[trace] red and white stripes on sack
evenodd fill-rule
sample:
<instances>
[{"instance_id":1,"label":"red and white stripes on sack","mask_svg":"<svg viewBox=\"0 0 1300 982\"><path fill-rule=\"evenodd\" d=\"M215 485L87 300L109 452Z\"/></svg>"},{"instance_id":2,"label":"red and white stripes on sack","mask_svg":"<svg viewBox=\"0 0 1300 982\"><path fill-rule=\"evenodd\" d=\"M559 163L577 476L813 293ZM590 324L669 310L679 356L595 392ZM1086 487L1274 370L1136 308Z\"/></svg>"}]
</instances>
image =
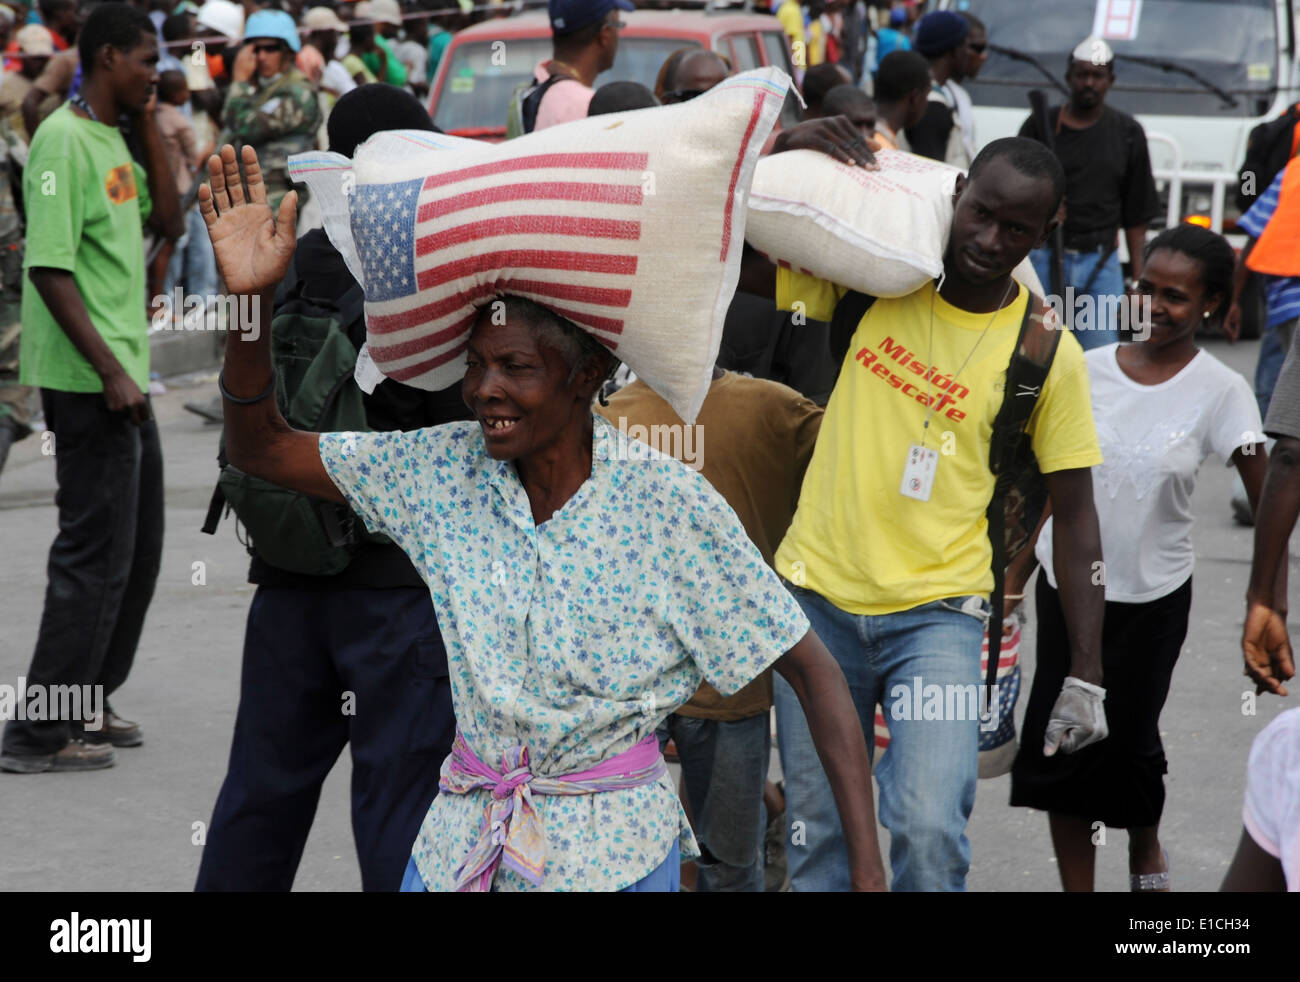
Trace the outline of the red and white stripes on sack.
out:
<instances>
[{"instance_id":1,"label":"red and white stripes on sack","mask_svg":"<svg viewBox=\"0 0 1300 982\"><path fill-rule=\"evenodd\" d=\"M689 103L574 121L495 146L402 130L378 134L360 147L353 162L331 154L304 154L291 160L290 172L316 191L319 184L346 198L347 229L340 229L339 209L322 204L328 232L365 287L369 356L384 375L421 388L442 389L462 378L466 343L479 309L506 294L527 297L573 321L607 345L686 419L692 422L707 390L727 308L738 278L749 186L761 146L774 124L790 80L777 70L767 69L738 75Z\"/></svg>"}]
</instances>

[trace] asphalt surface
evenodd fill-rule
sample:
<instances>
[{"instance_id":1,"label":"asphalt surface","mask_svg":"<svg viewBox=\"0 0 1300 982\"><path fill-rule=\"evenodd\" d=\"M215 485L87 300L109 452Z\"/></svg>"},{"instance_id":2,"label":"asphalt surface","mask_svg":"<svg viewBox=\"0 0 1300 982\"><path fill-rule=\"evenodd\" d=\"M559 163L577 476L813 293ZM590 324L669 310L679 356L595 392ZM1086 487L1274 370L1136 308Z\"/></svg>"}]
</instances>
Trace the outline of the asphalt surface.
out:
<instances>
[{"instance_id":1,"label":"asphalt surface","mask_svg":"<svg viewBox=\"0 0 1300 982\"><path fill-rule=\"evenodd\" d=\"M216 388L208 378L170 381L167 393L155 397L165 456L167 531L162 569L132 677L113 699L116 709L145 728L143 747L118 750L118 766L100 772L25 776L0 774L0 891L191 890L201 854L199 844L225 771L236 710L244 622L253 588L246 583L247 558L228 519L213 537L199 532L216 474L217 429L181 408L186 400L206 401ZM1240 834L1246 759L1253 737L1295 699L1260 698L1257 716L1244 716L1239 644L1251 550L1251 532L1233 524L1228 505L1232 472L1211 460L1203 467L1195 496L1197 559L1191 624L1161 723L1170 766L1162 839L1170 855L1174 890L1217 890ZM0 480L0 682L14 685L27 668L41 612L47 552L56 529L54 464L33 437L15 446ZM1044 814L1008 807L1009 777L981 781L969 830L973 856L968 888L980 891L1060 889ZM349 762L345 752L326 783L294 889L313 891L357 890L360 884L349 825ZM1126 835L1112 830L1098 856L1098 890L1127 890ZM1259 342L1218 343L1207 345L1215 355L1251 378ZM1033 662L1032 621L1023 652L1027 688ZM202 563L205 583L195 585L195 563Z\"/></svg>"}]
</instances>

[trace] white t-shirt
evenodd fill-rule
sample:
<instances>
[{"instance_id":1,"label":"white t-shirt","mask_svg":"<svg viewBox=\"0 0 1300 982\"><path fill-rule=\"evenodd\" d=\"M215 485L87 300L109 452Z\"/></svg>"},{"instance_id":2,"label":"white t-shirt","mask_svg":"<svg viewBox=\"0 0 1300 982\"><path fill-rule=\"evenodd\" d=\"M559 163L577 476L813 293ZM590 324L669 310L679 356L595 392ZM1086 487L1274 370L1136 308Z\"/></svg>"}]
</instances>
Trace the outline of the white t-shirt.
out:
<instances>
[{"instance_id":1,"label":"white t-shirt","mask_svg":"<svg viewBox=\"0 0 1300 982\"><path fill-rule=\"evenodd\" d=\"M957 124L960 129L962 144L970 161L974 160L977 150L975 140L975 124L973 112L973 101L963 86L950 78L945 85L953 100L953 109Z\"/></svg>"},{"instance_id":2,"label":"white t-shirt","mask_svg":"<svg viewBox=\"0 0 1300 982\"><path fill-rule=\"evenodd\" d=\"M411 40L407 40L394 45L394 52L400 62L408 69L408 80L413 80L422 84L426 82L426 71L429 52L427 47Z\"/></svg>"},{"instance_id":3,"label":"white t-shirt","mask_svg":"<svg viewBox=\"0 0 1300 982\"><path fill-rule=\"evenodd\" d=\"M326 65L323 71L320 83L320 88L330 93L336 97L340 97L356 88L356 83L347 70L337 59L331 59Z\"/></svg>"},{"instance_id":4,"label":"white t-shirt","mask_svg":"<svg viewBox=\"0 0 1300 982\"><path fill-rule=\"evenodd\" d=\"M1289 892L1300 892L1300 707L1282 712L1255 738L1249 757L1243 819L1246 830L1261 849L1280 860Z\"/></svg>"},{"instance_id":5,"label":"white t-shirt","mask_svg":"<svg viewBox=\"0 0 1300 982\"><path fill-rule=\"evenodd\" d=\"M1228 461L1237 448L1263 441L1263 428L1254 394L1244 378L1202 349L1175 377L1156 385L1143 385L1126 376L1117 362L1118 343L1086 352L1093 414L1104 462L1093 470L1094 499L1100 525L1107 602L1144 603L1167 595L1182 585L1192 573L1194 564L1191 499L1199 466L1214 453ZM1037 542L1036 553L1050 584L1056 588L1052 550L1052 522L1049 518Z\"/></svg>"}]
</instances>

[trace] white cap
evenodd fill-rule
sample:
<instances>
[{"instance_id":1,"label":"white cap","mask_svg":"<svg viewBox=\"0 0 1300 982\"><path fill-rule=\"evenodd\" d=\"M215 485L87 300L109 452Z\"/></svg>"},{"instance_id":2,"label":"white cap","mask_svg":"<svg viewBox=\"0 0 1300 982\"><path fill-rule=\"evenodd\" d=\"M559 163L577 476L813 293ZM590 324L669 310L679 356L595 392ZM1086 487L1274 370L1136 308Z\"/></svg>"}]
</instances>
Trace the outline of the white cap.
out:
<instances>
[{"instance_id":1,"label":"white cap","mask_svg":"<svg viewBox=\"0 0 1300 982\"><path fill-rule=\"evenodd\" d=\"M18 31L15 38L19 52L24 55L35 56L51 56L55 53L55 49L52 35L48 29L40 25L31 24L25 26Z\"/></svg>"},{"instance_id":2,"label":"white cap","mask_svg":"<svg viewBox=\"0 0 1300 982\"><path fill-rule=\"evenodd\" d=\"M398 27L402 27L403 21L400 7L397 0L370 0L369 9L369 17L374 21Z\"/></svg>"},{"instance_id":3,"label":"white cap","mask_svg":"<svg viewBox=\"0 0 1300 982\"><path fill-rule=\"evenodd\" d=\"M1072 52L1072 59L1099 66L1110 65L1114 59L1114 52L1104 39L1096 35L1091 35L1079 44Z\"/></svg>"},{"instance_id":4,"label":"white cap","mask_svg":"<svg viewBox=\"0 0 1300 982\"><path fill-rule=\"evenodd\" d=\"M206 0L200 8L196 18L199 25L209 28L235 41L242 39L244 24L244 11L242 6L229 0Z\"/></svg>"},{"instance_id":5,"label":"white cap","mask_svg":"<svg viewBox=\"0 0 1300 982\"><path fill-rule=\"evenodd\" d=\"M319 6L308 9L303 16L301 22L302 26L311 30L333 30L340 33L347 33L349 29L348 25L340 19L334 11L327 7Z\"/></svg>"}]
</instances>

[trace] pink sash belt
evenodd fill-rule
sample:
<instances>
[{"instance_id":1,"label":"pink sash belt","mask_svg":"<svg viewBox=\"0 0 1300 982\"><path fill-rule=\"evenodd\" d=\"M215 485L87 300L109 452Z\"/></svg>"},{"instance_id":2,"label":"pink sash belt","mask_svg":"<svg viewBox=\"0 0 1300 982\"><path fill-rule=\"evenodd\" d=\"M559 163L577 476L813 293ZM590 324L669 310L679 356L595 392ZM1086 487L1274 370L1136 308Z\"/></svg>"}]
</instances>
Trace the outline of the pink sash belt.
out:
<instances>
[{"instance_id":1,"label":"pink sash belt","mask_svg":"<svg viewBox=\"0 0 1300 982\"><path fill-rule=\"evenodd\" d=\"M657 781L667 770L653 733L633 747L589 769L557 777L535 776L529 769L528 748L515 745L503 754L501 772L481 761L458 730L454 743L448 773L440 779L440 791L462 795L478 789L492 789L470 854L456 871L456 891L481 892L489 890L498 865L505 865L536 886L542 884L545 864L545 836L542 822L532 798L533 794L580 795L628 789Z\"/></svg>"}]
</instances>

